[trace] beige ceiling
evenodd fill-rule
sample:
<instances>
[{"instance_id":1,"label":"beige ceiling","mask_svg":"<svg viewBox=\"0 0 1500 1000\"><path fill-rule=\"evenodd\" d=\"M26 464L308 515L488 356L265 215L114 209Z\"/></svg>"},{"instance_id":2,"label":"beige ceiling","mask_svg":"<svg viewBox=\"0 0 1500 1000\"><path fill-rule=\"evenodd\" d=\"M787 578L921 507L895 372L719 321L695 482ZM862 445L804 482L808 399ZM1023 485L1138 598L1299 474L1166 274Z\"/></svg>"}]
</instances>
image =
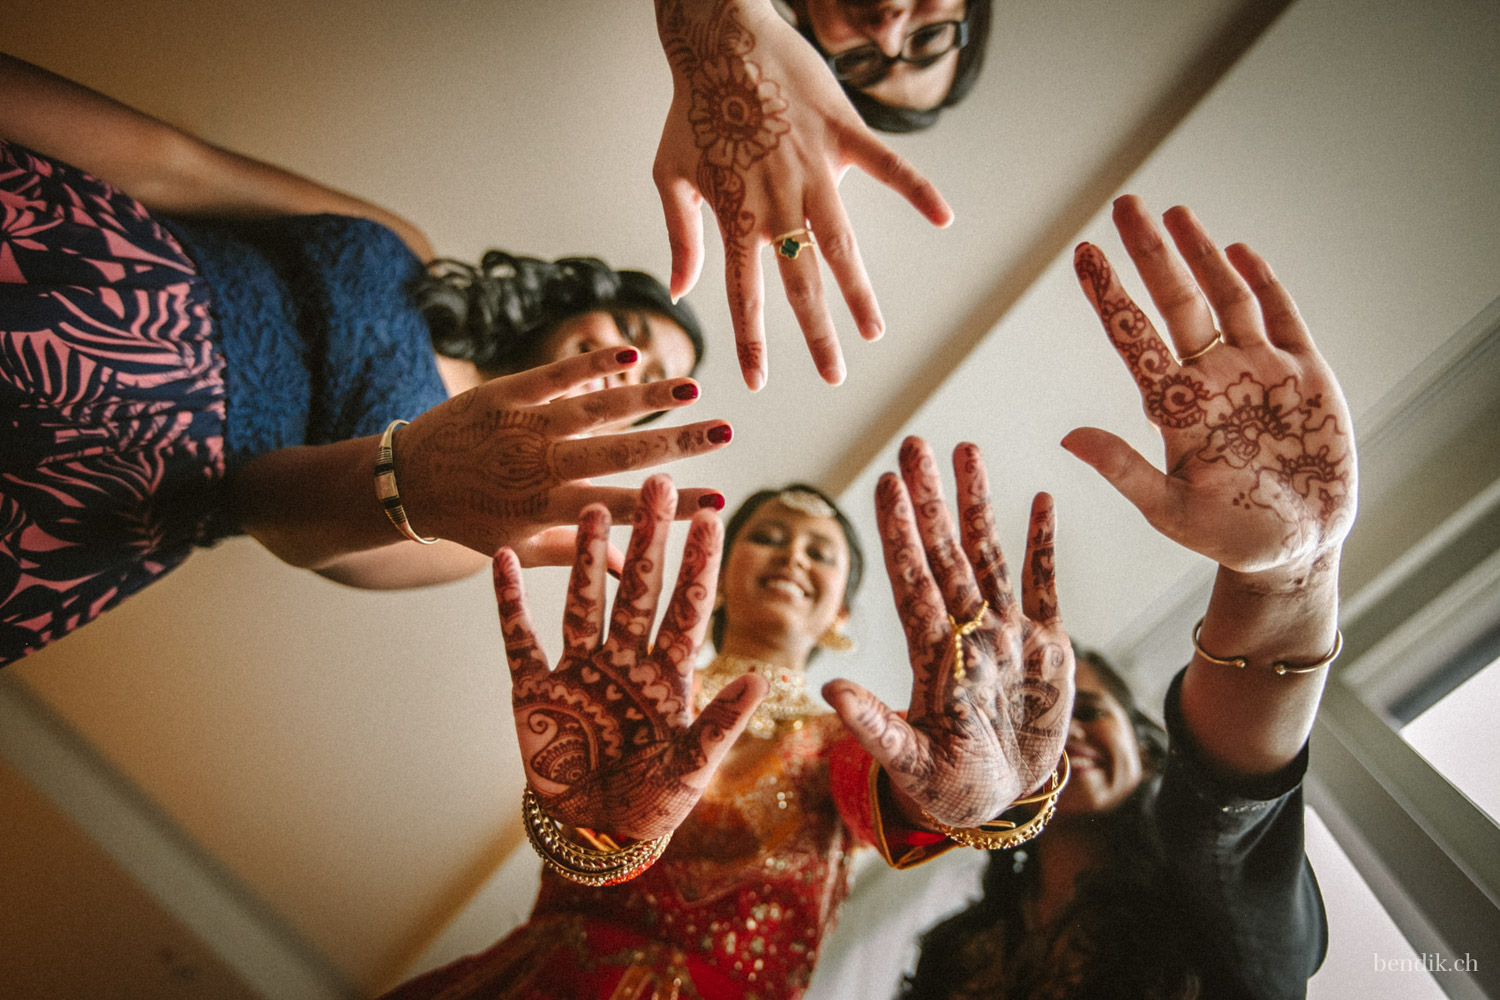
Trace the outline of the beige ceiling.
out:
<instances>
[{"instance_id":1,"label":"beige ceiling","mask_svg":"<svg viewBox=\"0 0 1500 1000\"><path fill-rule=\"evenodd\" d=\"M1061 260L1085 236L1117 252L1106 225L1108 200L1127 184L1157 207L1192 203L1215 232L1259 247L1292 287L1363 422L1500 294L1500 18L1493 4L1299 0L1230 68L1266 25L1266 4L1226 0L1000 1L983 83L933 134L892 142L940 185L958 215L950 230L931 230L893 194L855 172L841 186L890 331L879 344L860 343L838 305L850 376L838 390L820 384L770 274L770 386L750 395L734 370L716 246L692 300L712 334L695 417L727 416L737 431L730 449L672 470L680 482L721 488L734 500L760 485L804 478L842 493L871 541L870 490L904 432L923 432L943 451L967 436L986 448L1008 541L1018 546L1029 494L1044 487L1059 497L1062 607L1075 633L1119 656L1155 685L1185 649L1185 631L1154 640L1200 603L1208 567L1156 539L1129 507L1055 445L1076 424L1111 426L1154 454L1137 402ZM492 599L483 578L418 593L358 594L290 569L239 539L204 554L111 614L0 677L0 739L3 810L35 840L68 826L146 889L124 909L146 913L153 897L170 918L116 919L87 906L96 938L128 942L112 926L152 927L136 951L197 937L242 977L238 987L204 972L184 997L369 995L405 974L461 912L472 936L499 933L468 903L518 844L519 775ZM446 0L430 3L11 0L2 46L220 142L373 198L415 220L445 255L473 256L490 245L547 256L585 252L664 273L668 251L649 168L671 87L645 0ZM894 700L904 692L901 642L877 571L855 614L861 652L819 668L818 680L846 671ZM41 997L73 995L46 967L115 960L80 943L77 921L35 919L33 940L0 934L0 975L24 967ZM50 913L43 897L73 898L0 868L7 912ZM559 619L560 570L528 575L540 623ZM89 884L94 869L39 853L34 864L73 869Z\"/></svg>"}]
</instances>

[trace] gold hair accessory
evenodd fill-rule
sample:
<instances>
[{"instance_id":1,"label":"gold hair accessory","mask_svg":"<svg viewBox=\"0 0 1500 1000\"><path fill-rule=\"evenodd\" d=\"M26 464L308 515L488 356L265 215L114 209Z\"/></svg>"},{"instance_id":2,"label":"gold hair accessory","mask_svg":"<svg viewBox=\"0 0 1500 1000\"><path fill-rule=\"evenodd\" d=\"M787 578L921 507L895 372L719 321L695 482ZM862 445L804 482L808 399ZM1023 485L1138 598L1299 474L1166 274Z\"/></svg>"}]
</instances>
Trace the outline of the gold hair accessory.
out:
<instances>
[{"instance_id":1,"label":"gold hair accessory","mask_svg":"<svg viewBox=\"0 0 1500 1000\"><path fill-rule=\"evenodd\" d=\"M568 880L585 885L599 887L628 881L645 871L661 856L671 838L670 833L654 839L641 841L622 847L611 837L583 828L574 828L577 834L588 842L587 846L576 843L563 835L563 825L545 812L535 791L528 783L523 793L522 817L530 842L547 867Z\"/></svg>"},{"instance_id":2,"label":"gold hair accessory","mask_svg":"<svg viewBox=\"0 0 1500 1000\"><path fill-rule=\"evenodd\" d=\"M439 539L422 537L411 528L403 506L395 475L394 452L394 433L397 428L409 424L406 420L399 419L389 422L380 439L375 470L375 481L376 495L392 525L406 538L425 545L433 544Z\"/></svg>"},{"instance_id":3,"label":"gold hair accessory","mask_svg":"<svg viewBox=\"0 0 1500 1000\"><path fill-rule=\"evenodd\" d=\"M1178 364L1185 364L1198 360L1223 343L1221 335L1216 335L1214 339L1207 345L1199 350L1183 356L1178 359Z\"/></svg>"},{"instance_id":4,"label":"gold hair accessory","mask_svg":"<svg viewBox=\"0 0 1500 1000\"><path fill-rule=\"evenodd\" d=\"M984 850L1009 849L1024 843L1040 834L1055 813L1057 800L1072 774L1070 760L1065 750L1061 756L1060 770L1055 768L1045 785L1045 790L1014 800L1006 811L1023 806L1040 805L1039 811L1021 824L998 818L971 828L951 827L936 820L923 810L923 816L934 828L959 844Z\"/></svg>"},{"instance_id":5,"label":"gold hair accessory","mask_svg":"<svg viewBox=\"0 0 1500 1000\"><path fill-rule=\"evenodd\" d=\"M988 609L988 603L986 599L973 618L961 624L957 622L952 615L948 615L950 626L954 631L953 638L954 659L953 672L953 679L960 682L966 677L965 659L961 639L979 628Z\"/></svg>"},{"instance_id":6,"label":"gold hair accessory","mask_svg":"<svg viewBox=\"0 0 1500 1000\"><path fill-rule=\"evenodd\" d=\"M733 680L750 673L758 674L770 684L770 691L754 711L746 728L752 735L762 738L774 736L779 723L790 720L798 721L819 711L817 705L806 693L806 676L803 672L777 666L761 660L729 654L720 654L702 671L699 688L695 700L695 707L700 714L719 692Z\"/></svg>"},{"instance_id":7,"label":"gold hair accessory","mask_svg":"<svg viewBox=\"0 0 1500 1000\"><path fill-rule=\"evenodd\" d=\"M854 651L856 647L856 641L842 630L840 623L836 622L826 629L819 639L817 645L821 648L838 653L848 653Z\"/></svg>"},{"instance_id":8,"label":"gold hair accessory","mask_svg":"<svg viewBox=\"0 0 1500 1000\"><path fill-rule=\"evenodd\" d=\"M795 260L804 249L817 246L814 237L810 229L804 227L795 229L775 238L771 241L778 254L787 259Z\"/></svg>"},{"instance_id":9,"label":"gold hair accessory","mask_svg":"<svg viewBox=\"0 0 1500 1000\"><path fill-rule=\"evenodd\" d=\"M784 506L808 516L816 517L835 518L837 513L833 507L819 496L806 490L790 489L777 494L776 500Z\"/></svg>"},{"instance_id":10,"label":"gold hair accessory","mask_svg":"<svg viewBox=\"0 0 1500 1000\"><path fill-rule=\"evenodd\" d=\"M1285 661L1277 661L1272 663L1272 670L1279 675L1310 673L1329 665L1341 654L1344 640L1341 631L1336 628L1336 637L1331 651L1314 663L1301 665L1294 665ZM1201 629L1206 619L1200 618L1192 631L1192 642L1195 652L1205 660L1219 665L1245 669L1249 664L1248 658L1241 656L1227 658L1217 657L1205 651L1200 642Z\"/></svg>"}]
</instances>

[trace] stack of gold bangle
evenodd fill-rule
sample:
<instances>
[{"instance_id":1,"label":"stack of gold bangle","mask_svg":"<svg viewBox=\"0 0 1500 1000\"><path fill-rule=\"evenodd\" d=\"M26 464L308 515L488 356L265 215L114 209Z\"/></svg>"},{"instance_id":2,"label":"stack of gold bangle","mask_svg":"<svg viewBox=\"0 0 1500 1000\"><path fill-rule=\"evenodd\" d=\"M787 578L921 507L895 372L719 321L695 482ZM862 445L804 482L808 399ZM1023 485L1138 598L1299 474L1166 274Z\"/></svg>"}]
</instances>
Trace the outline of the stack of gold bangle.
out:
<instances>
[{"instance_id":1,"label":"stack of gold bangle","mask_svg":"<svg viewBox=\"0 0 1500 1000\"><path fill-rule=\"evenodd\" d=\"M1060 768L1053 771L1042 791L1016 800L1006 809L1035 805L1041 806L1036 814L1021 824L998 818L972 828L951 827L936 820L924 812L924 816L934 828L959 844L985 850L1013 848L1034 838L1040 833L1055 813L1057 801L1070 776L1071 770L1070 760L1065 750L1061 758Z\"/></svg>"},{"instance_id":2,"label":"stack of gold bangle","mask_svg":"<svg viewBox=\"0 0 1500 1000\"><path fill-rule=\"evenodd\" d=\"M546 865L560 876L580 884L597 887L617 884L634 878L651 866L663 854L672 834L619 847L610 838L588 831L579 831L593 846L580 845L563 835L563 825L546 813L533 789L528 785L523 794L522 817L530 843Z\"/></svg>"}]
</instances>

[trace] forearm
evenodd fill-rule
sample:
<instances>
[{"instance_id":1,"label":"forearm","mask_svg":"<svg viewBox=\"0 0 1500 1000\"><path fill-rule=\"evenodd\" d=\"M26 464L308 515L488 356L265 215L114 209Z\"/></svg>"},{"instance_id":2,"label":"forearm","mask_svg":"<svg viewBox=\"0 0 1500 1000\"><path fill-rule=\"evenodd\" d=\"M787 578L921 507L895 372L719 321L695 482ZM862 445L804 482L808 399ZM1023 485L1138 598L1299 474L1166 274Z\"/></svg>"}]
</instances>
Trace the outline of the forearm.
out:
<instances>
[{"instance_id":1,"label":"forearm","mask_svg":"<svg viewBox=\"0 0 1500 1000\"><path fill-rule=\"evenodd\" d=\"M0 54L0 136L71 164L113 184L151 210L167 214L243 217L328 213L370 218L395 230L422 261L434 256L427 239L411 223L384 209L291 172L212 145L79 84L13 57Z\"/></svg>"},{"instance_id":2,"label":"forearm","mask_svg":"<svg viewBox=\"0 0 1500 1000\"><path fill-rule=\"evenodd\" d=\"M1276 674L1271 666L1277 661L1295 665L1319 662L1333 647L1337 633L1339 551L1335 549L1304 566L1261 574L1241 574L1220 567L1201 632L1202 649L1221 659L1243 655L1249 662L1244 669L1213 663L1195 654L1182 683L1182 712L1192 737L1202 751L1207 763L1226 777L1252 777L1276 772L1292 761L1309 736L1328 672L1327 667L1308 674Z\"/></svg>"},{"instance_id":3,"label":"forearm","mask_svg":"<svg viewBox=\"0 0 1500 1000\"><path fill-rule=\"evenodd\" d=\"M270 452L250 460L231 480L232 502L242 528L282 560L299 567L322 571L333 569L343 557L396 545L417 545L402 538L386 516L375 492L374 475L379 439L372 436L327 445L291 447Z\"/></svg>"}]
</instances>

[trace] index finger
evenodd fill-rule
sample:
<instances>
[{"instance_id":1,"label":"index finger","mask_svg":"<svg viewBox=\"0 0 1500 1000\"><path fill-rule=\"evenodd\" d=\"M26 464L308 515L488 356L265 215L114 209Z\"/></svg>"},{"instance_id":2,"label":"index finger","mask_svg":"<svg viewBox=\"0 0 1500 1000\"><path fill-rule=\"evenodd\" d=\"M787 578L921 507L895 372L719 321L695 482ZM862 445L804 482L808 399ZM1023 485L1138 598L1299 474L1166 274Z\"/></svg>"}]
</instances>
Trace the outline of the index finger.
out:
<instances>
[{"instance_id":1,"label":"index finger","mask_svg":"<svg viewBox=\"0 0 1500 1000\"><path fill-rule=\"evenodd\" d=\"M931 223L944 228L953 221L953 212L935 185L919 172L907 161L888 147L868 129L862 129L845 136L843 147L849 161L877 180L898 192Z\"/></svg>"},{"instance_id":2,"label":"index finger","mask_svg":"<svg viewBox=\"0 0 1500 1000\"><path fill-rule=\"evenodd\" d=\"M835 186L830 183L815 187L809 200L808 215L818 241L817 247L834 276L861 336L873 342L884 333L884 322L860 254L853 230Z\"/></svg>"},{"instance_id":3,"label":"index finger","mask_svg":"<svg viewBox=\"0 0 1500 1000\"><path fill-rule=\"evenodd\" d=\"M941 596L928 568L906 489L900 478L891 472L881 476L876 489L877 516L886 566L896 606L905 634L914 677L911 711L914 718L931 711L930 690L945 657L950 631Z\"/></svg>"}]
</instances>

